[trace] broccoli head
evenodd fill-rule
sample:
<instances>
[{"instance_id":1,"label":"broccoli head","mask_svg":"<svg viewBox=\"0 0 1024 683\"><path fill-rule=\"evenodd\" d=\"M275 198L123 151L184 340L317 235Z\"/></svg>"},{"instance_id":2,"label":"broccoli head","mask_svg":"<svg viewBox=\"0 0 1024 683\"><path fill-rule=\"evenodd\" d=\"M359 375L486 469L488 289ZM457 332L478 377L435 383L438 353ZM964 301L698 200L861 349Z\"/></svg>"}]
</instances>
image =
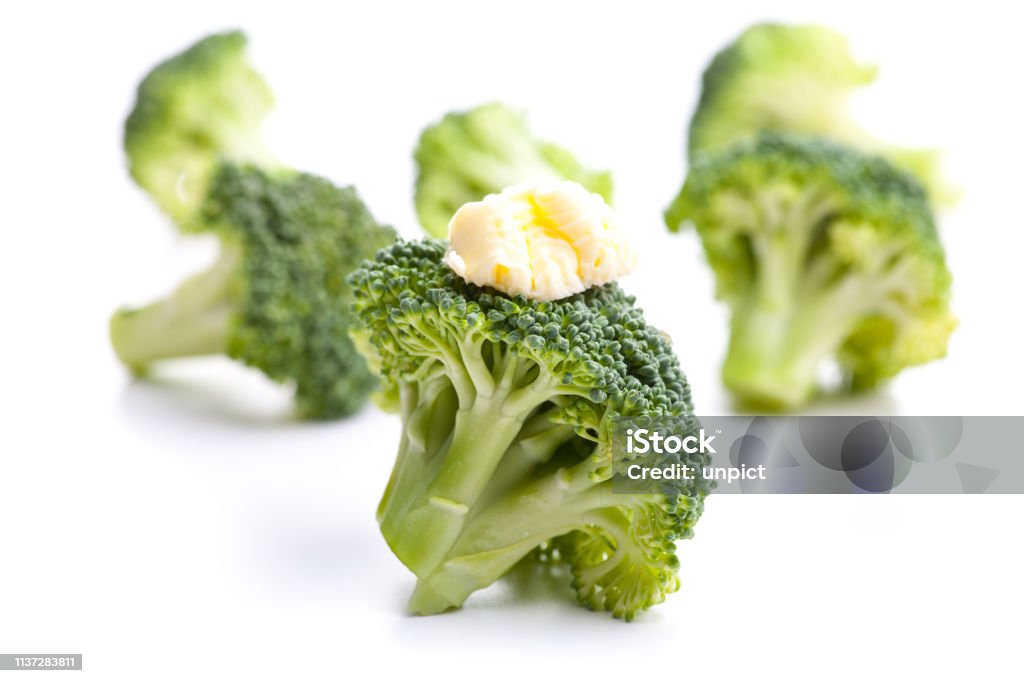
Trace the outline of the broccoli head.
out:
<instances>
[{"instance_id":1,"label":"broccoli head","mask_svg":"<svg viewBox=\"0 0 1024 683\"><path fill-rule=\"evenodd\" d=\"M691 121L689 133L689 155L691 163L701 154L725 149L737 142L750 139L762 132L785 132L824 137L880 154L920 179L934 202L941 205L951 204L958 192L941 177L940 152L934 150L904 149L875 139L855 124L847 110L847 99L856 89L874 81L876 66L861 63L854 59L845 37L825 27L813 25L796 26L766 23L750 27L715 56L704 72L701 96Z\"/></svg>"},{"instance_id":2,"label":"broccoli head","mask_svg":"<svg viewBox=\"0 0 1024 683\"><path fill-rule=\"evenodd\" d=\"M852 389L869 388L897 374L901 369L942 357L955 322L949 308L951 278L924 192L916 180L884 160L818 139L768 133L719 154L699 158L665 218L673 230L690 220L696 227L717 282L717 295L732 308L731 338L723 370L724 381L741 399L783 408L797 405L811 398L823 360L833 357L845 371Z\"/></svg>"},{"instance_id":3,"label":"broccoli head","mask_svg":"<svg viewBox=\"0 0 1024 683\"><path fill-rule=\"evenodd\" d=\"M220 160L257 164L266 168L274 165L273 158L264 146L260 131L263 120L273 105L273 95L263 79L248 63L245 52L247 39L240 31L206 37L188 49L153 68L139 85L135 105L125 123L124 142L130 175L182 229L203 229L192 221L205 196L208 185Z\"/></svg>"},{"instance_id":4,"label":"broccoli head","mask_svg":"<svg viewBox=\"0 0 1024 683\"><path fill-rule=\"evenodd\" d=\"M309 419L337 418L359 409L377 383L348 336L352 290L345 277L362 261L394 238L390 229L378 225L352 188L339 188L323 178L301 173L268 171L222 163L213 179L198 222L222 240L222 255L211 268L185 281L170 298L136 309L122 309L111 319L111 336L116 353L125 364L142 373L155 361L186 356L224 354L260 370L273 380L294 384L298 413Z\"/></svg>"},{"instance_id":5,"label":"broccoli head","mask_svg":"<svg viewBox=\"0 0 1024 683\"><path fill-rule=\"evenodd\" d=\"M423 131L415 152L417 171L415 202L418 217L425 231L436 237L446 238L449 220L459 207L510 186L525 182L572 180L610 201L612 190L611 173L586 170L567 149L536 139L528 128L524 115L499 103L490 103L465 112L450 113Z\"/></svg>"},{"instance_id":6,"label":"broccoli head","mask_svg":"<svg viewBox=\"0 0 1024 683\"><path fill-rule=\"evenodd\" d=\"M377 514L383 534L394 553L419 579L409 609L427 615L462 605L470 594L491 584L519 562L539 562L554 555L569 566L580 603L628 620L678 588L675 540L689 538L702 510L708 484L699 478L663 495L612 493L611 423L619 416L691 416L690 389L665 336L645 322L640 308L615 284L606 284L557 301L538 302L465 283L442 262L447 244L438 240L394 243L353 274L357 345L368 353L404 423L397 461Z\"/></svg>"}]
</instances>

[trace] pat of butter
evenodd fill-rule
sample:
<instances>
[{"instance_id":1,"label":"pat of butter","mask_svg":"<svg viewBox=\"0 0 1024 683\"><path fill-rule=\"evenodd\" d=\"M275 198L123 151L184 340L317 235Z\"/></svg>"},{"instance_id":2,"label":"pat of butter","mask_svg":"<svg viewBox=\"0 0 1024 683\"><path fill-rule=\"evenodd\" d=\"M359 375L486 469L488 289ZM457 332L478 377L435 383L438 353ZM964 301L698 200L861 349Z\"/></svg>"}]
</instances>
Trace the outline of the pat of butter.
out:
<instances>
[{"instance_id":1,"label":"pat of butter","mask_svg":"<svg viewBox=\"0 0 1024 683\"><path fill-rule=\"evenodd\" d=\"M445 257L446 264L466 281L481 286L488 286L512 296L521 295L536 301L557 300L618 279L632 271L637 258L619 229L612 211L601 196L590 192L576 182L563 182L517 185L462 206L449 223L449 247Z\"/></svg>"}]
</instances>

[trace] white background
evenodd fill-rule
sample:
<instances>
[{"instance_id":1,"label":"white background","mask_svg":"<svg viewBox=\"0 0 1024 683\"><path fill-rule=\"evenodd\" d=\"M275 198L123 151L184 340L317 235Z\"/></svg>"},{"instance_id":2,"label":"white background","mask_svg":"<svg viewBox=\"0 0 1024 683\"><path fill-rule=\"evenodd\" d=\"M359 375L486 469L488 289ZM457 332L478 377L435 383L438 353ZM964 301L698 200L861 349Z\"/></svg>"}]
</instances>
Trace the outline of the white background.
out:
<instances>
[{"instance_id":1,"label":"white background","mask_svg":"<svg viewBox=\"0 0 1024 683\"><path fill-rule=\"evenodd\" d=\"M749 23L766 18L825 21L847 33L860 53L883 64L880 81L855 105L867 126L896 140L946 147L949 171L967 192L957 210L942 219L961 323L946 360L906 373L881 395L818 407L818 411L875 414L1023 414L1020 297L1022 289L1020 26L1001 6L977 2L954 6L848 3L827 11L816 3L506 3L332 4L275 3L273 9L178 1L158 4L18 3L0 11L0 218L5 234L0 252L0 652L84 652L85 672L28 675L65 680L332 680L406 676L429 680L667 678L943 679L1020 680L1022 497L722 497L710 499L694 540L681 545L683 589L635 624L626 624L574 607L556 585L498 586L471 599L462 612L429 618L405 617L403 603L414 582L379 537L372 515L397 443L397 421L370 408L346 423L304 426L288 420L288 392L224 361L193 362L166 369L154 384L134 384L118 366L105 340L106 317L120 303L142 303L212 257L211 245L179 239L125 175L118 138L137 81L152 64L211 30L241 26L251 35L253 58L279 96L267 133L273 149L293 166L356 185L377 216L414 237L411 149L421 127L446 111L497 98L528 109L536 131L573 149L587 163L614 169L618 206L643 259L625 285L639 296L650 320L671 334L703 415L732 410L716 379L726 323L693 235L668 236L659 216L682 180L684 133L702 67L712 52Z\"/></svg>"}]
</instances>

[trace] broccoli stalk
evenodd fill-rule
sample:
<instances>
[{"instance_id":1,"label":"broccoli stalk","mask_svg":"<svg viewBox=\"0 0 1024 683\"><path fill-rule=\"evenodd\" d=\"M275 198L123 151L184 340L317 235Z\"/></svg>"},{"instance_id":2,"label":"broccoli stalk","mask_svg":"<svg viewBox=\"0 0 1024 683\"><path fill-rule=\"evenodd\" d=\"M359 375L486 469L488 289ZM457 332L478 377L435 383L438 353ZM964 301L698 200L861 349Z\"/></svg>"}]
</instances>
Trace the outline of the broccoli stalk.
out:
<instances>
[{"instance_id":1,"label":"broccoli stalk","mask_svg":"<svg viewBox=\"0 0 1024 683\"><path fill-rule=\"evenodd\" d=\"M497 374L493 374L477 351L456 345L454 362L463 365L453 383L456 407L453 415L443 407L453 399L444 395L446 379L439 388L403 386L403 416L409 427L396 467L401 472L389 487L379 511L379 521L394 550L420 578L410 606L416 612L434 612L441 595L447 595L443 608L460 605L471 592L491 584L537 545L573 529L556 518L537 524L535 504L522 505L523 500L537 498L537 483L515 491L515 506L500 499L509 514L499 514L500 524L487 526L484 548L467 548L467 539L480 544L480 532L472 529L455 549L471 509L475 510L487 487L503 488L517 483L512 464L505 464L499 477L499 465L522 431L542 430L543 438L532 437L531 445L520 446L510 458L526 458L534 465L546 462L558 447L574 438L573 430L559 429L549 415L538 416L528 427L525 423L544 402L562 395L559 382L534 362L514 356L502 360ZM423 440L431 435L448 431L437 427L443 415L444 427L451 426L450 437L430 451ZM436 470L427 473L407 464L430 462L443 452ZM433 417L425 434L419 432L418 412L427 410ZM442 396L439 400L411 403L421 390ZM516 541L507 547L496 535ZM445 564L449 558L458 558L456 563ZM541 481L547 482L557 475L549 475ZM541 491L551 487L540 484Z\"/></svg>"},{"instance_id":2,"label":"broccoli stalk","mask_svg":"<svg viewBox=\"0 0 1024 683\"><path fill-rule=\"evenodd\" d=\"M170 297L136 309L121 309L110 320L110 337L118 358L136 374L144 375L153 362L174 358L221 354L226 353L233 315L238 306L238 292L233 280L241 259L240 249L224 246L220 256L210 268L185 280Z\"/></svg>"},{"instance_id":3,"label":"broccoli stalk","mask_svg":"<svg viewBox=\"0 0 1024 683\"><path fill-rule=\"evenodd\" d=\"M668 495L611 493L611 427L616 417L636 415L690 415L689 388L662 334L647 325L632 300L615 285L605 285L559 301L542 303L508 297L465 283L442 263L444 243L397 243L352 275L359 324L352 329L360 348L373 348L373 364L383 374L384 390L396 393L404 427L397 460L377 514L383 535L396 556L419 578L409 608L422 615L460 606L472 592L491 584L538 548L557 542L561 558L571 567L578 598L585 605L629 620L678 587L673 541L690 536L708 486L701 480Z\"/></svg>"},{"instance_id":4,"label":"broccoli stalk","mask_svg":"<svg viewBox=\"0 0 1024 683\"><path fill-rule=\"evenodd\" d=\"M822 365L886 298L903 287L898 268L880 259L872 264L865 264L859 275L847 274L837 281L827 282L822 276L811 273L799 278L787 278L786 289L774 288L761 279L750 296L735 307L731 317L729 346L722 370L724 383L738 394L755 403L779 407L799 405L809 400L816 390ZM856 384L864 389L874 383L864 377Z\"/></svg>"},{"instance_id":5,"label":"broccoli stalk","mask_svg":"<svg viewBox=\"0 0 1024 683\"><path fill-rule=\"evenodd\" d=\"M569 151L554 144L536 139L530 131L522 114L499 103L490 103L465 112L450 113L423 131L414 155L417 166L415 201L419 219L426 232L438 238L447 237L448 221L464 203L481 200L485 195L498 192L509 186L527 182L573 180L610 201L612 190L611 173L590 171L584 168Z\"/></svg>"},{"instance_id":6,"label":"broccoli stalk","mask_svg":"<svg viewBox=\"0 0 1024 683\"><path fill-rule=\"evenodd\" d=\"M718 282L718 295L732 307L730 344L723 368L724 383L742 399L774 407L791 407L806 402L816 391L819 372L825 359L835 358L846 372L851 389L871 388L907 367L941 357L955 322L948 309L950 278L923 190L916 181L885 161L815 139L765 133L756 140L698 161L665 218L674 230L689 220L695 224Z\"/></svg>"}]
</instances>

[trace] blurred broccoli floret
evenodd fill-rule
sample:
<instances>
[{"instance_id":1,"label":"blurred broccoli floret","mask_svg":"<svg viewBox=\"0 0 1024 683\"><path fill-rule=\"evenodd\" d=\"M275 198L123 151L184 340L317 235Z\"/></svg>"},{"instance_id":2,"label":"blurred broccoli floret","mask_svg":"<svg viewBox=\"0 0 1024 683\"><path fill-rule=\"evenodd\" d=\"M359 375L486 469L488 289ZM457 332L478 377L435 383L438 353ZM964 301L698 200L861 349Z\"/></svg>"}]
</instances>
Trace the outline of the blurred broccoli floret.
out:
<instances>
[{"instance_id":1,"label":"blurred broccoli floret","mask_svg":"<svg viewBox=\"0 0 1024 683\"><path fill-rule=\"evenodd\" d=\"M752 26L716 55L704 72L702 93L689 130L689 155L691 164L703 153L723 150L735 143L755 137L761 132L787 132L824 137L880 154L919 177L935 204L948 205L955 201L958 191L942 178L940 164L941 153L936 150L904 149L878 140L862 130L851 118L847 110L847 99L852 92L874 80L877 67L856 61L850 52L846 38L828 28L812 25L799 26L766 23Z\"/></svg>"},{"instance_id":2,"label":"blurred broccoli floret","mask_svg":"<svg viewBox=\"0 0 1024 683\"><path fill-rule=\"evenodd\" d=\"M261 169L222 164L213 180L202 214L204 223L222 239L222 257L209 269L185 281L171 297L138 309L118 311L110 323L114 348L124 363L140 372L157 360L194 355L224 354L257 368L273 380L295 384L297 412L310 419L338 418L359 408L377 383L347 335L351 289L345 278L362 260L393 239L390 230L378 226L352 188L338 188L325 179L306 174L285 172L271 175Z\"/></svg>"},{"instance_id":3,"label":"blurred broccoli floret","mask_svg":"<svg viewBox=\"0 0 1024 683\"><path fill-rule=\"evenodd\" d=\"M695 224L717 281L717 294L732 308L731 339L723 371L724 381L739 397L769 406L792 407L812 397L823 360L834 357L846 372L851 389L871 388L907 367L942 357L956 322L949 310L951 280L925 194L915 179L879 157L866 155L819 139L769 133L722 153L699 157L666 217L673 231L685 220Z\"/></svg>"},{"instance_id":4,"label":"blurred broccoli floret","mask_svg":"<svg viewBox=\"0 0 1024 683\"><path fill-rule=\"evenodd\" d=\"M257 124L271 98L261 78L244 63L242 34L233 33L209 38L157 67L140 88L138 105L126 123L125 141L134 176L188 232L211 232L221 239L221 256L211 268L186 280L171 297L138 309L121 309L110 322L111 341L119 358L137 373L144 373L156 361L187 356L225 354L262 371L273 380L294 384L298 413L313 420L340 417L360 408L377 383L349 338L351 290L345 278L362 261L395 238L392 229L377 224L353 188L338 188L325 179L271 164L235 163L242 149L261 149ZM248 112L246 102L256 102L256 111Z\"/></svg>"},{"instance_id":5,"label":"blurred broccoli floret","mask_svg":"<svg viewBox=\"0 0 1024 683\"><path fill-rule=\"evenodd\" d=\"M490 103L465 112L450 113L422 132L415 154L417 172L415 202L419 220L427 233L445 239L449 221L457 209L465 203L482 199L485 195L498 192L510 186L525 182L572 180L610 201L612 192L612 175L606 171L591 171L583 167L567 149L535 138L529 129L523 114L499 103Z\"/></svg>"},{"instance_id":6,"label":"blurred broccoli floret","mask_svg":"<svg viewBox=\"0 0 1024 683\"><path fill-rule=\"evenodd\" d=\"M241 163L250 162L268 169L276 164L265 147L260 131L264 118L274 105L272 93L260 74L250 66L246 57L247 38L238 31L209 36L152 69L138 87L135 106L125 122L124 143L130 175L182 229L202 229L193 222L219 161L225 160Z\"/></svg>"},{"instance_id":7,"label":"blurred broccoli floret","mask_svg":"<svg viewBox=\"0 0 1024 683\"><path fill-rule=\"evenodd\" d=\"M382 376L383 388L403 417L402 439L393 472L377 513L382 532L394 554L419 578L409 606L416 613L433 614L462 605L470 594L493 583L518 563L556 559L570 569L579 602L628 620L679 588L674 541L691 537L711 484L702 478L677 482L662 493L612 493L612 428L618 417L680 418L693 428L690 389L665 336L645 322L641 309L614 282L555 301L539 302L466 283L443 262L446 244L436 239L416 243L396 242L352 274L358 319L352 331ZM697 468L706 456L683 454L687 465Z\"/></svg>"}]
</instances>

